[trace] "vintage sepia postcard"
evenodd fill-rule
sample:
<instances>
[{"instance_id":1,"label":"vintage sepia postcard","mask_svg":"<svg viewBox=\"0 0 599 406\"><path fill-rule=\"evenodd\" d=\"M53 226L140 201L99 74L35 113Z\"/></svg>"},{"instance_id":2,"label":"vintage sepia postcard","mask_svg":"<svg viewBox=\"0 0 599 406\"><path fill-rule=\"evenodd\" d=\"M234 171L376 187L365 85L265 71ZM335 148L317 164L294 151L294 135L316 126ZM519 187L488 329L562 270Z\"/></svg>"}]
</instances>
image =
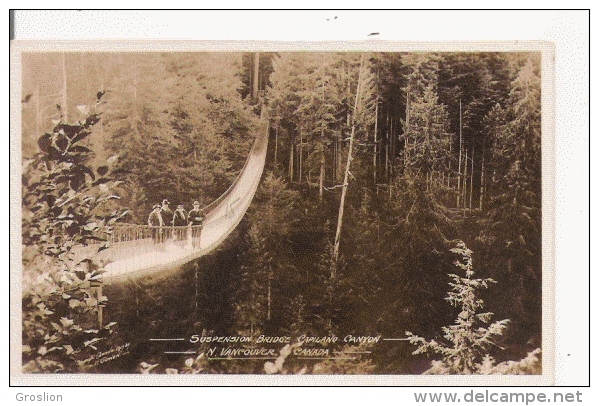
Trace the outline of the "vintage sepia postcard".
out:
<instances>
[{"instance_id":1,"label":"vintage sepia postcard","mask_svg":"<svg viewBox=\"0 0 599 406\"><path fill-rule=\"evenodd\" d=\"M11 46L11 186L16 212L11 227L11 383L20 385L211 385L553 385L554 360L553 237L553 45L544 42L438 43L358 42L334 43L162 42L16 42Z\"/></svg>"}]
</instances>

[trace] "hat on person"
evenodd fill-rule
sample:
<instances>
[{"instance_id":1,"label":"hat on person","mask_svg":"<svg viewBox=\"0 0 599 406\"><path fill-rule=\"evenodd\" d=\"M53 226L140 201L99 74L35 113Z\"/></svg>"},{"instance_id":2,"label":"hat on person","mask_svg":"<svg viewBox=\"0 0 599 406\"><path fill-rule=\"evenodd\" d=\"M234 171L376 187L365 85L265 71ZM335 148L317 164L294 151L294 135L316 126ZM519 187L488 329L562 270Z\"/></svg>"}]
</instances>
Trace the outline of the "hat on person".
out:
<instances>
[{"instance_id":1,"label":"hat on person","mask_svg":"<svg viewBox=\"0 0 599 406\"><path fill-rule=\"evenodd\" d=\"M197 200L193 202L193 204L194 206L199 205L200 205L200 204Z\"/></svg>"},{"instance_id":2,"label":"hat on person","mask_svg":"<svg viewBox=\"0 0 599 406\"><path fill-rule=\"evenodd\" d=\"M162 202L163 206L165 204L167 204L167 205L171 203L166 199L165 198Z\"/></svg>"},{"instance_id":3,"label":"hat on person","mask_svg":"<svg viewBox=\"0 0 599 406\"><path fill-rule=\"evenodd\" d=\"M181 204L176 207L179 209L183 209L184 207L185 206Z\"/></svg>"},{"instance_id":4,"label":"hat on person","mask_svg":"<svg viewBox=\"0 0 599 406\"><path fill-rule=\"evenodd\" d=\"M160 204L155 204L153 207L153 209L156 209L161 207Z\"/></svg>"}]
</instances>

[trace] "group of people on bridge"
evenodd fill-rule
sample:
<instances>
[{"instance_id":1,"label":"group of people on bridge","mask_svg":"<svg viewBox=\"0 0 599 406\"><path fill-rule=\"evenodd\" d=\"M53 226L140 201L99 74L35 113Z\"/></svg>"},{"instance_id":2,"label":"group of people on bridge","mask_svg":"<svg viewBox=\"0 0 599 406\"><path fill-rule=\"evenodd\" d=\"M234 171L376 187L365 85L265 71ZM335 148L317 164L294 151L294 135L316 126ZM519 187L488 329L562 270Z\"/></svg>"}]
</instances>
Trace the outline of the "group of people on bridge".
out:
<instances>
[{"instance_id":1,"label":"group of people on bridge","mask_svg":"<svg viewBox=\"0 0 599 406\"><path fill-rule=\"evenodd\" d=\"M169 207L170 202L165 198L161 204L155 204L148 218L148 224L152 229L152 235L155 243L164 242L167 237L165 229L172 228L172 240L180 240L190 239L194 240L199 239L202 227L205 219L205 215L198 201L193 201L193 208L187 213L183 205L179 204L174 212ZM188 229L182 228L175 228L178 227L185 227Z\"/></svg>"}]
</instances>

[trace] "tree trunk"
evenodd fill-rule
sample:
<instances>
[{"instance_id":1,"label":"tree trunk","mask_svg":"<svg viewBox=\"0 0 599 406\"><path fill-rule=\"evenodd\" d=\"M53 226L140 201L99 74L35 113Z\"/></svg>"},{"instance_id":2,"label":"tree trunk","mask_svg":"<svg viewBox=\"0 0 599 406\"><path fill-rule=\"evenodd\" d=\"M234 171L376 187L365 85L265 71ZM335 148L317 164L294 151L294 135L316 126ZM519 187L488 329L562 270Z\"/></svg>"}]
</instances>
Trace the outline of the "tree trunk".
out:
<instances>
[{"instance_id":1,"label":"tree trunk","mask_svg":"<svg viewBox=\"0 0 599 406\"><path fill-rule=\"evenodd\" d=\"M394 122L392 117L391 120L391 126L390 130L391 138L391 147L389 163L390 167L390 184L395 172L394 162L395 152L395 144L396 144L395 140L394 127Z\"/></svg>"},{"instance_id":2,"label":"tree trunk","mask_svg":"<svg viewBox=\"0 0 599 406\"><path fill-rule=\"evenodd\" d=\"M461 181L462 147L462 111L461 100L460 98L459 111L459 158L458 165L457 188L457 198L456 207L459 208L460 206Z\"/></svg>"},{"instance_id":3,"label":"tree trunk","mask_svg":"<svg viewBox=\"0 0 599 406\"><path fill-rule=\"evenodd\" d=\"M453 157L452 154L453 151L451 149L451 141L449 144L449 161L447 164L447 188L448 190L451 186L451 161Z\"/></svg>"},{"instance_id":4,"label":"tree trunk","mask_svg":"<svg viewBox=\"0 0 599 406\"><path fill-rule=\"evenodd\" d=\"M333 163L332 167L333 173L332 179L336 182L338 178L337 175L337 159L338 141L338 137L336 136L334 137L333 154Z\"/></svg>"},{"instance_id":5,"label":"tree trunk","mask_svg":"<svg viewBox=\"0 0 599 406\"><path fill-rule=\"evenodd\" d=\"M137 284L134 284L134 295L136 307L136 316L138 320L139 318L139 298L137 290Z\"/></svg>"},{"instance_id":6,"label":"tree trunk","mask_svg":"<svg viewBox=\"0 0 599 406\"><path fill-rule=\"evenodd\" d=\"M68 110L67 87L67 76L66 67L65 54L63 51L62 56L62 70L63 82L62 93L61 110L61 114L63 117L64 122L68 122Z\"/></svg>"},{"instance_id":7,"label":"tree trunk","mask_svg":"<svg viewBox=\"0 0 599 406\"><path fill-rule=\"evenodd\" d=\"M137 65L133 68L134 77L133 78L133 116L131 121L133 128L133 132L137 140L140 140L140 132L139 134L140 125L139 124L141 120L138 105L137 97L138 77L138 70Z\"/></svg>"},{"instance_id":8,"label":"tree trunk","mask_svg":"<svg viewBox=\"0 0 599 406\"><path fill-rule=\"evenodd\" d=\"M98 319L99 329L103 329L103 306L100 305L101 300L103 295L102 292L102 285L101 285L96 288L97 298L97 304L96 304L98 315Z\"/></svg>"},{"instance_id":9,"label":"tree trunk","mask_svg":"<svg viewBox=\"0 0 599 406\"><path fill-rule=\"evenodd\" d=\"M450 142L449 145L449 158L448 165L447 184L447 188L449 189L451 185L451 171L452 153L452 142Z\"/></svg>"},{"instance_id":10,"label":"tree trunk","mask_svg":"<svg viewBox=\"0 0 599 406\"><path fill-rule=\"evenodd\" d=\"M321 203L323 199L324 180L325 172L325 159L324 136L324 128L321 128L321 132L320 153L320 164L319 187L319 196Z\"/></svg>"},{"instance_id":11,"label":"tree trunk","mask_svg":"<svg viewBox=\"0 0 599 406\"><path fill-rule=\"evenodd\" d=\"M279 125L277 122L277 125L275 127L275 144L274 159L275 167L277 166L277 162L278 144L278 131Z\"/></svg>"},{"instance_id":12,"label":"tree trunk","mask_svg":"<svg viewBox=\"0 0 599 406\"><path fill-rule=\"evenodd\" d=\"M99 90L103 91L107 90L105 88L105 84L104 71L100 69L102 59L98 55L97 59L94 64L95 66L96 73L99 83ZM99 124L100 129L101 139L103 140L105 139L104 130L104 120L101 120ZM99 53L96 54L99 55L101 54Z\"/></svg>"},{"instance_id":13,"label":"tree trunk","mask_svg":"<svg viewBox=\"0 0 599 406\"><path fill-rule=\"evenodd\" d=\"M406 123L404 131L404 174L406 171L408 159L409 142L410 126L410 92L408 87L406 95Z\"/></svg>"},{"instance_id":14,"label":"tree trunk","mask_svg":"<svg viewBox=\"0 0 599 406\"><path fill-rule=\"evenodd\" d=\"M270 322L271 317L272 297L272 270L270 266L269 265L268 272L268 276L267 297L267 320L269 320Z\"/></svg>"},{"instance_id":15,"label":"tree trunk","mask_svg":"<svg viewBox=\"0 0 599 406\"><path fill-rule=\"evenodd\" d=\"M337 139L337 150L336 165L335 169L336 173L336 180L340 179L343 168L342 166L343 146L343 139L341 138L342 139Z\"/></svg>"},{"instance_id":16,"label":"tree trunk","mask_svg":"<svg viewBox=\"0 0 599 406\"><path fill-rule=\"evenodd\" d=\"M379 98L377 95L377 98L375 108L375 120L374 137L373 158L373 176L374 184L376 184L377 178L377 142L378 120L378 110Z\"/></svg>"},{"instance_id":17,"label":"tree trunk","mask_svg":"<svg viewBox=\"0 0 599 406\"><path fill-rule=\"evenodd\" d=\"M468 171L468 151L466 148L465 152L464 165L463 171L462 190L462 207L466 209L466 188L468 176L467 169Z\"/></svg>"},{"instance_id":18,"label":"tree trunk","mask_svg":"<svg viewBox=\"0 0 599 406\"><path fill-rule=\"evenodd\" d=\"M197 260L196 261L194 265L195 271L195 309L197 310L199 307L199 268Z\"/></svg>"},{"instance_id":19,"label":"tree trunk","mask_svg":"<svg viewBox=\"0 0 599 406\"><path fill-rule=\"evenodd\" d=\"M471 165L470 184L470 189L469 204L469 208L472 209L473 186L474 162L474 147L473 147L471 159Z\"/></svg>"},{"instance_id":20,"label":"tree trunk","mask_svg":"<svg viewBox=\"0 0 599 406\"><path fill-rule=\"evenodd\" d=\"M302 180L302 176L303 154L303 135L301 131L300 132L300 139L298 147L298 182L301 186Z\"/></svg>"},{"instance_id":21,"label":"tree trunk","mask_svg":"<svg viewBox=\"0 0 599 406\"><path fill-rule=\"evenodd\" d=\"M295 141L294 143L295 138L294 136L290 134L290 146L289 151L290 149L289 164L288 170L290 182L292 182L294 178L294 157Z\"/></svg>"},{"instance_id":22,"label":"tree trunk","mask_svg":"<svg viewBox=\"0 0 599 406\"><path fill-rule=\"evenodd\" d=\"M387 136L385 142L386 140L385 147L385 180L386 182L389 178L389 143L390 139L389 130L389 116L387 112L386 123L386 134Z\"/></svg>"},{"instance_id":23,"label":"tree trunk","mask_svg":"<svg viewBox=\"0 0 599 406\"><path fill-rule=\"evenodd\" d=\"M255 52L253 55L253 66L252 89L252 99L254 102L258 102L259 79L259 64L260 56L259 52Z\"/></svg>"},{"instance_id":24,"label":"tree trunk","mask_svg":"<svg viewBox=\"0 0 599 406\"><path fill-rule=\"evenodd\" d=\"M338 261L340 240L340 236L342 228L345 200L347 193L352 158L356 122L355 124L356 115L359 103L361 83L364 55L362 53L359 71L358 80L352 118L352 122L349 146L343 185L338 217L338 221L334 246L334 265L331 271L331 277L334 278Z\"/></svg>"},{"instance_id":25,"label":"tree trunk","mask_svg":"<svg viewBox=\"0 0 599 406\"><path fill-rule=\"evenodd\" d=\"M35 135L38 137L41 131L41 127L42 117L40 109L40 92L39 81L36 85L35 101L36 117L36 130Z\"/></svg>"},{"instance_id":26,"label":"tree trunk","mask_svg":"<svg viewBox=\"0 0 599 406\"><path fill-rule=\"evenodd\" d=\"M387 182L390 178L389 173L389 143L387 142L387 144L385 148L385 174ZM389 138L387 138L387 141L388 141Z\"/></svg>"},{"instance_id":27,"label":"tree trunk","mask_svg":"<svg viewBox=\"0 0 599 406\"><path fill-rule=\"evenodd\" d=\"M483 147L482 160L481 169L480 188L479 205L479 209L482 210L483 208L483 204L485 181L485 143L483 138Z\"/></svg>"}]
</instances>

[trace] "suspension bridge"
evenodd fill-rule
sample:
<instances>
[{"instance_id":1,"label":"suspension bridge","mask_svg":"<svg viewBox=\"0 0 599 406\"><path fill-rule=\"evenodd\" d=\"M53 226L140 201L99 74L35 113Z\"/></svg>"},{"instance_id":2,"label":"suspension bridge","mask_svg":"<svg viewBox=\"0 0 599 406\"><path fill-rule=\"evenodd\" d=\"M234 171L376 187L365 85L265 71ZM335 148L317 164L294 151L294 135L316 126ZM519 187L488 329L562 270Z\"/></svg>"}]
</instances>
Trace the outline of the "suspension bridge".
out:
<instances>
[{"instance_id":1,"label":"suspension bridge","mask_svg":"<svg viewBox=\"0 0 599 406\"><path fill-rule=\"evenodd\" d=\"M147 276L174 269L190 261L207 254L217 248L237 226L246 212L258 187L265 164L268 139L268 121L263 115L260 131L255 139L245 163L237 178L221 196L203 209L206 216L202 226L186 226L176 227L172 226L154 227L145 225L118 223L111 234L109 248L96 253L95 259L104 264L105 272L102 279L108 283L112 283Z\"/></svg>"}]
</instances>

